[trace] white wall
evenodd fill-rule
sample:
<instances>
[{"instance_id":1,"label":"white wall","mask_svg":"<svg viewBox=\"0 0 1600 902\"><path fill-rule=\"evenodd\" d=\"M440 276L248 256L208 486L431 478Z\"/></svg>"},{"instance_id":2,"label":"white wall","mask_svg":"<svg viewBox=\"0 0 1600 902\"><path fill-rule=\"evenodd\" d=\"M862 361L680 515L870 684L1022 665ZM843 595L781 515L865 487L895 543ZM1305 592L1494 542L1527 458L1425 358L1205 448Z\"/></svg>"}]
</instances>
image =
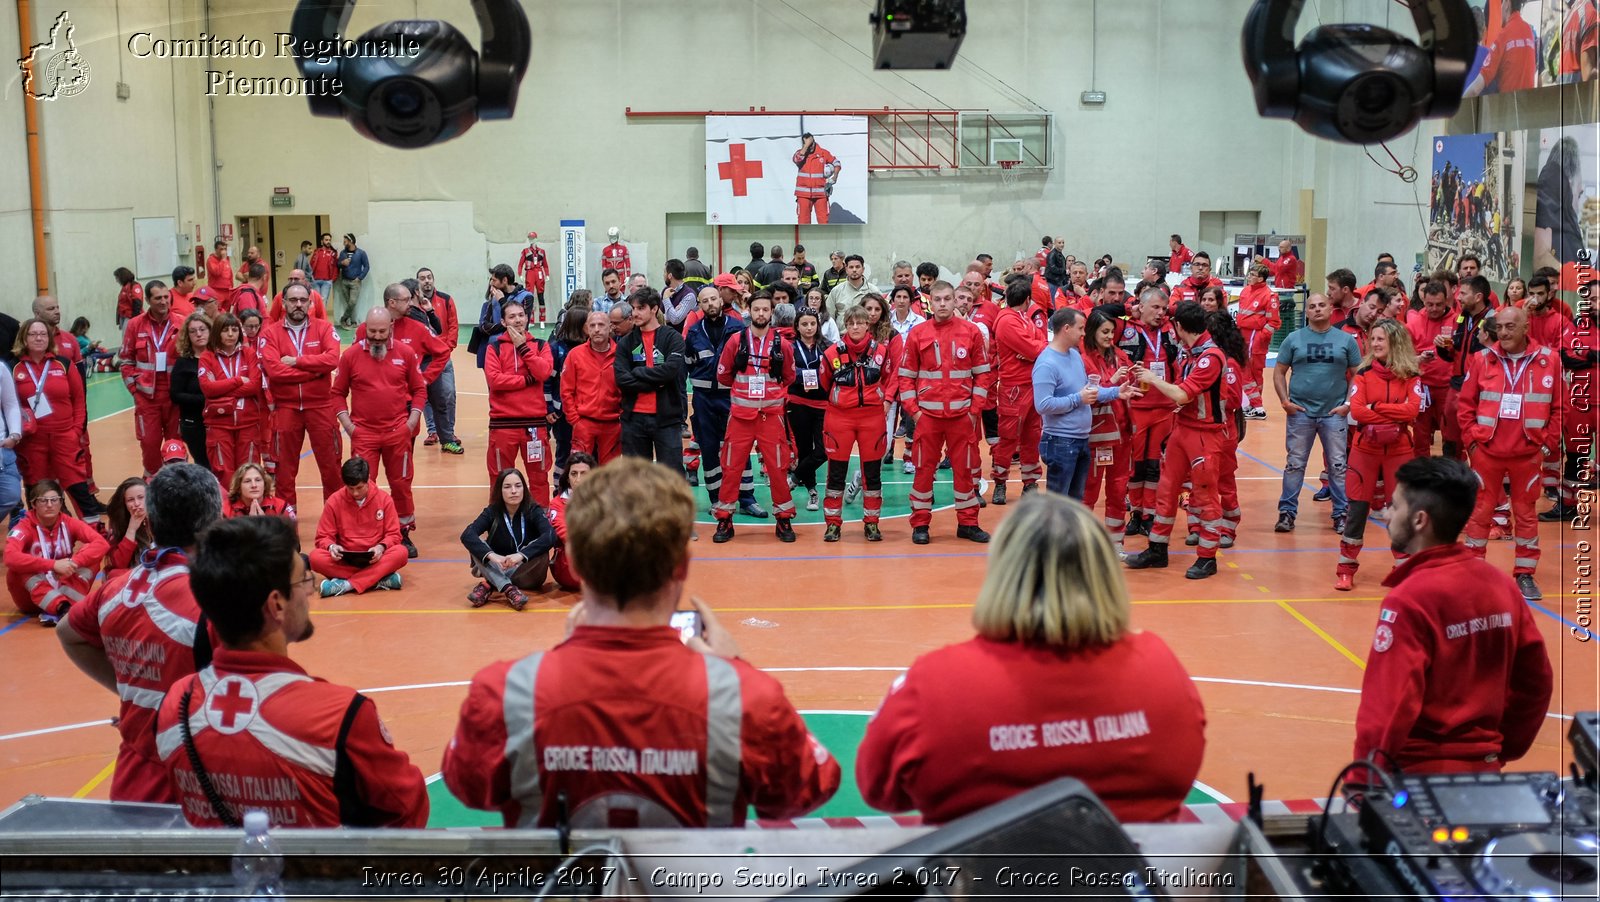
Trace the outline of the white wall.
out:
<instances>
[{"instance_id":1,"label":"white wall","mask_svg":"<svg viewBox=\"0 0 1600 902\"><path fill-rule=\"evenodd\" d=\"M421 151L395 151L361 139L341 120L311 119L301 98L216 98L221 217L268 215L273 187L290 185L297 215L328 215L330 232L355 231L372 253L378 280L400 277L426 261L461 297L476 298L484 270L536 228L553 251L560 218L584 218L596 251L609 224L651 249L651 271L684 249L666 244L666 215L704 210L703 126L699 119L628 119L623 110L951 108L1012 112L1040 107L1056 114L1055 170L1006 189L992 174L873 176L870 226L802 229L814 259L837 247L862 251L881 276L894 258L931 259L956 269L979 250L1003 260L1033 249L1040 234L1065 234L1073 252L1128 260L1163 251L1168 232L1196 233L1201 210L1259 210L1262 230L1299 232L1303 213L1328 219L1328 262L1365 272L1380 249L1407 257L1422 244L1416 209L1438 123L1392 143L1397 156L1423 173L1417 191L1376 167L1360 150L1307 138L1291 123L1257 117L1237 49L1247 0L986 0L971 4L971 28L951 72L881 73L869 69L870 35L864 0L525 0L536 41L515 120L480 124L458 141ZM165 1L125 0L118 11L105 0L71 8L78 42L94 70L88 92L41 106L47 174L52 284L71 314L85 313L106 329L115 293L109 270L132 260L132 217L170 216L215 235L203 61L133 60L125 52L126 37L139 30L193 38L204 25L198 0ZM19 86L14 73L0 86L0 262L18 287L0 298L0 308L17 314L31 292L31 261ZM354 34L393 18L437 16L454 22L475 42L478 33L467 0L363 0L351 29ZM210 31L267 40L287 26L288 6L266 11L248 0L215 0ZM1385 0L1322 0L1324 19L1399 23L1404 10ZM751 238L792 246L794 229L727 229L724 265L744 262ZM216 60L242 75L292 76L291 60ZM20 56L13 5L0 3L0 59ZM402 236L429 222L448 223L448 233L422 242ZM1110 95L1104 108L1082 108L1078 94L1092 85ZM61 9L35 7L36 41ZM1315 188L1314 210L1300 210L1300 190ZM133 88L129 102L114 99L118 77Z\"/></svg>"}]
</instances>

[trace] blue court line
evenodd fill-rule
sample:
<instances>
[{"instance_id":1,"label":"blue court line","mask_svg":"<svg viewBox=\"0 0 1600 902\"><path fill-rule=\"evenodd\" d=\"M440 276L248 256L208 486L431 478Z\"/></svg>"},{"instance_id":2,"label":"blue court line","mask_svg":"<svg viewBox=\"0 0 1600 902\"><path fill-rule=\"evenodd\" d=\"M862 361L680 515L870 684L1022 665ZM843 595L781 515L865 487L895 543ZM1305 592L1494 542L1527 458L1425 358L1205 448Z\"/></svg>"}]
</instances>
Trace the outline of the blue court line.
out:
<instances>
[{"instance_id":1,"label":"blue court line","mask_svg":"<svg viewBox=\"0 0 1600 902\"><path fill-rule=\"evenodd\" d=\"M1582 630L1585 634L1593 635L1589 630L1569 620L1562 615L1534 601L1527 601L1528 605L1538 612L1557 620L1572 630Z\"/></svg>"},{"instance_id":2,"label":"blue court line","mask_svg":"<svg viewBox=\"0 0 1600 902\"><path fill-rule=\"evenodd\" d=\"M0 635L3 635L13 630L18 628L27 623L32 622L36 618L28 617L24 617L0 629Z\"/></svg>"}]
</instances>

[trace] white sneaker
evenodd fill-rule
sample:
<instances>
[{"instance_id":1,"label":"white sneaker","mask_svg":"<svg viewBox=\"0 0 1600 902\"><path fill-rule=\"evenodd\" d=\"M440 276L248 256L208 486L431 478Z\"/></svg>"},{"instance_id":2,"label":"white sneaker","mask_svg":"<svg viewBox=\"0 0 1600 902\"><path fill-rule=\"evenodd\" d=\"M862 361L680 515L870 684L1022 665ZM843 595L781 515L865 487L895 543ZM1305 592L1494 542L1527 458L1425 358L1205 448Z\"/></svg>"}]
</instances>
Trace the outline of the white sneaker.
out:
<instances>
[{"instance_id":1,"label":"white sneaker","mask_svg":"<svg viewBox=\"0 0 1600 902\"><path fill-rule=\"evenodd\" d=\"M817 491L811 488L808 492L808 500L806 504L806 510L811 511L817 511L819 508L819 499Z\"/></svg>"},{"instance_id":2,"label":"white sneaker","mask_svg":"<svg viewBox=\"0 0 1600 902\"><path fill-rule=\"evenodd\" d=\"M856 470L853 475L846 488L844 494L844 503L848 504L853 503L861 491L862 487L862 478L860 470Z\"/></svg>"},{"instance_id":3,"label":"white sneaker","mask_svg":"<svg viewBox=\"0 0 1600 902\"><path fill-rule=\"evenodd\" d=\"M904 474L911 475L915 474L915 468L913 464L910 460L903 461L902 471Z\"/></svg>"}]
</instances>

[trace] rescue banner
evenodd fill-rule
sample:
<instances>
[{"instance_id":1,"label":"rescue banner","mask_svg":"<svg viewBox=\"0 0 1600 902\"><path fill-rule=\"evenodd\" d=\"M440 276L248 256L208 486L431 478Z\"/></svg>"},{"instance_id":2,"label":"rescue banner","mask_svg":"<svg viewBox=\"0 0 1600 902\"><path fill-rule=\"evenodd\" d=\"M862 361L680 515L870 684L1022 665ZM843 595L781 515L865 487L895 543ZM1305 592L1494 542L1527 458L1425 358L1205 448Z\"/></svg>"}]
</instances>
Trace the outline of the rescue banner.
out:
<instances>
[{"instance_id":1,"label":"rescue banner","mask_svg":"<svg viewBox=\"0 0 1600 902\"><path fill-rule=\"evenodd\" d=\"M560 220L560 253L563 273L564 297L570 297L577 289L586 287L586 267L585 263L586 243L585 220Z\"/></svg>"}]
</instances>

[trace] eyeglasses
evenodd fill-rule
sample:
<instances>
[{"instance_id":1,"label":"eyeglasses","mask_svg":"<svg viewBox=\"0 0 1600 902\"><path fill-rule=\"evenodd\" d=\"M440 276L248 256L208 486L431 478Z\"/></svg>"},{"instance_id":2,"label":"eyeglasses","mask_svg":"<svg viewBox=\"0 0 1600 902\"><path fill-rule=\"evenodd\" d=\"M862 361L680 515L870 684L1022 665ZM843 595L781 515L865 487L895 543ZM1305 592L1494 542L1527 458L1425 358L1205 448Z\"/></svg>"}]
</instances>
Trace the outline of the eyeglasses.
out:
<instances>
[{"instance_id":1,"label":"eyeglasses","mask_svg":"<svg viewBox=\"0 0 1600 902\"><path fill-rule=\"evenodd\" d=\"M62 496L45 496L35 499L35 505L58 505L62 504L63 500Z\"/></svg>"}]
</instances>

